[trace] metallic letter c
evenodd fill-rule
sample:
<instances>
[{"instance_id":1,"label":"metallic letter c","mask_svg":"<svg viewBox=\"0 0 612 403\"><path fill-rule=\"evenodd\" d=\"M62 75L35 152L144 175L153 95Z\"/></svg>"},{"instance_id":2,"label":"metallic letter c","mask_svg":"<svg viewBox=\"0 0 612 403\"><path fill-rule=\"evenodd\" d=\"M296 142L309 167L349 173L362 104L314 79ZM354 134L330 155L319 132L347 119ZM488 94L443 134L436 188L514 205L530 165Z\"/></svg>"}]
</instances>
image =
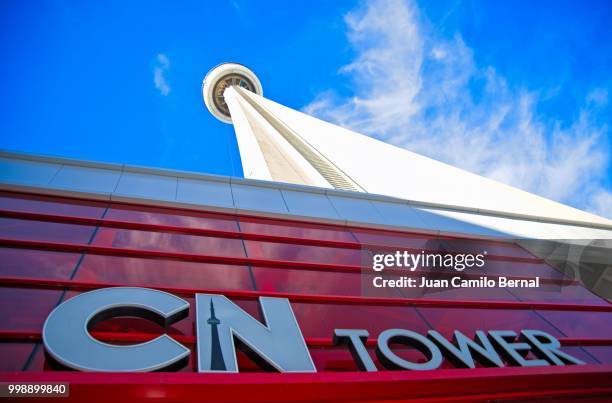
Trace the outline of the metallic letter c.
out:
<instances>
[{"instance_id":1,"label":"metallic letter c","mask_svg":"<svg viewBox=\"0 0 612 403\"><path fill-rule=\"evenodd\" d=\"M146 372L162 369L178 363L190 354L190 350L164 334L150 341L134 345L114 345L101 342L92 337L88 329L100 321L115 316L136 316L153 320L162 325L167 326L187 316L189 308L188 302L169 293L151 289L134 287L118 287L101 289L84 293L64 302L55 308L48 317L43 327L43 341L47 352L62 365L81 371Z\"/></svg>"}]
</instances>

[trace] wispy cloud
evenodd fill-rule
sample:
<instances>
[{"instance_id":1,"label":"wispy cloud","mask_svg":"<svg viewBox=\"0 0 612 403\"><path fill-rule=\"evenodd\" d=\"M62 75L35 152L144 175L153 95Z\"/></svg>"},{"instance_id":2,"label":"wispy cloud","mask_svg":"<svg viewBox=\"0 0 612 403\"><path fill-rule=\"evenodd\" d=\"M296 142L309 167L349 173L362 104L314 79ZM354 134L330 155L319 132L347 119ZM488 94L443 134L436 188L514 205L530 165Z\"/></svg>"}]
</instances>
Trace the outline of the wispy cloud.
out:
<instances>
[{"instance_id":1,"label":"wispy cloud","mask_svg":"<svg viewBox=\"0 0 612 403\"><path fill-rule=\"evenodd\" d=\"M514 88L491 66L477 66L472 51L458 34L451 39L440 39L427 29L415 3L398 0L373 0L346 15L347 37L356 52L355 59L339 71L353 79L355 92L353 97L341 97L332 91L320 93L304 110L308 113L422 154L538 194L612 217L610 205L612 193L602 185L609 162L608 128L600 123L602 114L607 113L608 93L606 89L595 89L586 96L582 107L574 121L562 123L541 117L535 111L540 98L551 95L527 88Z\"/></svg>"},{"instance_id":2,"label":"wispy cloud","mask_svg":"<svg viewBox=\"0 0 612 403\"><path fill-rule=\"evenodd\" d=\"M604 189L597 189L591 196L589 202L588 209L597 213L603 216L612 218L612 192L608 191Z\"/></svg>"},{"instance_id":3,"label":"wispy cloud","mask_svg":"<svg viewBox=\"0 0 612 403\"><path fill-rule=\"evenodd\" d=\"M171 88L167 81L165 74L169 70L170 66L170 62L168 57L164 54L159 53L156 58L156 64L154 68L154 75L153 79L155 87L159 91L161 95L166 96L171 92Z\"/></svg>"},{"instance_id":4,"label":"wispy cloud","mask_svg":"<svg viewBox=\"0 0 612 403\"><path fill-rule=\"evenodd\" d=\"M232 7L237 12L241 12L241 7L239 3L235 0L229 0L229 2Z\"/></svg>"}]
</instances>

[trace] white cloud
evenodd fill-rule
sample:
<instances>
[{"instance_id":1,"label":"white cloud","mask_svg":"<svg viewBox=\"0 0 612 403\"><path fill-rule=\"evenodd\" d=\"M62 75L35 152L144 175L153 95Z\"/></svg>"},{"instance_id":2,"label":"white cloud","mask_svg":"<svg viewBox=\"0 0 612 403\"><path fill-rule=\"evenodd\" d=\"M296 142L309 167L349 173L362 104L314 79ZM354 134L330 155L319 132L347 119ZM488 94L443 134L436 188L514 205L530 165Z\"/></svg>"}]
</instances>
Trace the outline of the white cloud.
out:
<instances>
[{"instance_id":1,"label":"white cloud","mask_svg":"<svg viewBox=\"0 0 612 403\"><path fill-rule=\"evenodd\" d=\"M608 128L598 123L607 104L608 92L604 89L597 89L588 94L576 118L568 123L543 118L536 113L537 102L544 96L555 96L524 88L514 88L491 66L476 66L472 51L458 34L451 39L439 39L427 27L414 3L397 0L384 1L374 0L345 16L348 40L356 51L356 59L339 70L354 81L355 94L351 97L340 97L331 90L320 94L303 110L321 118L448 163L541 195L612 217L610 209L610 192L601 186L609 161Z\"/></svg>"},{"instance_id":2,"label":"white cloud","mask_svg":"<svg viewBox=\"0 0 612 403\"><path fill-rule=\"evenodd\" d=\"M235 0L229 0L229 2L232 7L237 12L241 12L241 7L239 3Z\"/></svg>"},{"instance_id":3,"label":"white cloud","mask_svg":"<svg viewBox=\"0 0 612 403\"><path fill-rule=\"evenodd\" d=\"M607 106L608 102L608 93L607 89L601 88L597 88L588 93L586 99L587 102L599 107L603 107Z\"/></svg>"},{"instance_id":4,"label":"white cloud","mask_svg":"<svg viewBox=\"0 0 612 403\"><path fill-rule=\"evenodd\" d=\"M612 192L607 191L603 189L600 189L594 193L590 199L590 203L589 209L594 212L603 216L612 217Z\"/></svg>"},{"instance_id":5,"label":"white cloud","mask_svg":"<svg viewBox=\"0 0 612 403\"><path fill-rule=\"evenodd\" d=\"M154 77L153 79L156 89L158 89L161 95L166 96L170 93L171 89L168 83L165 75L170 67L170 62L168 57L164 54L158 54L156 58L157 60L156 64L154 68Z\"/></svg>"}]
</instances>

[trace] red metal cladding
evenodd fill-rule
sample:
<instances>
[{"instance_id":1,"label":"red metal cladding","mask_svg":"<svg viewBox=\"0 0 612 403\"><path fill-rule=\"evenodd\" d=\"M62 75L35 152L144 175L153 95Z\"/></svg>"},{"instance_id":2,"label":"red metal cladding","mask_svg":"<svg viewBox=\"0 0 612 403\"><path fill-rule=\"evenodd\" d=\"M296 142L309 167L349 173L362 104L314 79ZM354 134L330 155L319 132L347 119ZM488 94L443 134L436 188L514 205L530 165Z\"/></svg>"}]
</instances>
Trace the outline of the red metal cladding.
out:
<instances>
[{"instance_id":1,"label":"red metal cladding","mask_svg":"<svg viewBox=\"0 0 612 403\"><path fill-rule=\"evenodd\" d=\"M249 216L5 192L0 192L0 362L0 382L69 382L72 400L100 401L163 398L176 401L225 400L285 401L290 400L387 400L456 401L540 399L605 401L612 398L612 305L512 242L471 238L443 237L427 234ZM145 342L165 332L193 350L195 346L194 317L194 294L199 292L224 294L251 315L261 320L257 296L288 297L318 372L314 374L282 374L265 372L245 355L238 356L241 374L198 374L193 356L180 371L136 374L80 373L60 368L46 355L41 343L42 324L54 306L82 292L109 286L142 286L172 292L191 303L190 315L166 330L144 319L116 318L99 323L92 334L102 341L123 344ZM588 364L562 367L452 369L448 364L434 371L384 371L373 352L377 334L388 328L404 328L422 333L434 328L447 337L456 329L471 335L475 330L502 329L506 330L539 329L558 337L565 350ZM488 276L524 279L541 276L540 289L447 289L423 294L388 289L364 293L363 282L373 274L362 269L361 249L425 251L439 241L452 241L451 253L489 250ZM371 335L365 344L380 372L359 373L347 348L332 344L333 328L367 329ZM391 271L388 278L401 275Z\"/></svg>"},{"instance_id":2,"label":"red metal cladding","mask_svg":"<svg viewBox=\"0 0 612 403\"><path fill-rule=\"evenodd\" d=\"M187 402L214 401L259 401L263 402L290 401L437 401L523 401L529 399L539 401L570 401L609 402L612 391L610 381L611 365L587 365L578 367L520 368L477 369L471 370L445 370L426 372L392 372L362 373L356 372L342 373L326 372L311 374L277 374L257 373L222 375L217 374L161 373L144 374L104 373L0 373L0 377L8 382L69 382L71 398L76 401L100 402L117 401L134 401L148 398Z\"/></svg>"}]
</instances>

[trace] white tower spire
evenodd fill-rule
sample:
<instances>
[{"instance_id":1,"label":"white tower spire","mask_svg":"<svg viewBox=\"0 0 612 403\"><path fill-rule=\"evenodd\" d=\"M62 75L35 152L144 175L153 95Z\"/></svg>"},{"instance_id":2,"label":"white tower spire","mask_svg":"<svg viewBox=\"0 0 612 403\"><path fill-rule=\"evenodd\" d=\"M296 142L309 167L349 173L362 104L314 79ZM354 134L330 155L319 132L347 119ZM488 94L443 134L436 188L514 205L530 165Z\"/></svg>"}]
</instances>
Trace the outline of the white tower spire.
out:
<instances>
[{"instance_id":1,"label":"white tower spire","mask_svg":"<svg viewBox=\"0 0 612 403\"><path fill-rule=\"evenodd\" d=\"M545 220L591 224L610 225L612 221L512 187L323 121L264 98L260 82L250 69L236 63L226 63L216 67L207 74L203 86L203 97L210 112L221 121L233 124L237 137L245 178L267 180L377 194L395 197L422 205L458 211L526 218L534 221Z\"/></svg>"}]
</instances>

